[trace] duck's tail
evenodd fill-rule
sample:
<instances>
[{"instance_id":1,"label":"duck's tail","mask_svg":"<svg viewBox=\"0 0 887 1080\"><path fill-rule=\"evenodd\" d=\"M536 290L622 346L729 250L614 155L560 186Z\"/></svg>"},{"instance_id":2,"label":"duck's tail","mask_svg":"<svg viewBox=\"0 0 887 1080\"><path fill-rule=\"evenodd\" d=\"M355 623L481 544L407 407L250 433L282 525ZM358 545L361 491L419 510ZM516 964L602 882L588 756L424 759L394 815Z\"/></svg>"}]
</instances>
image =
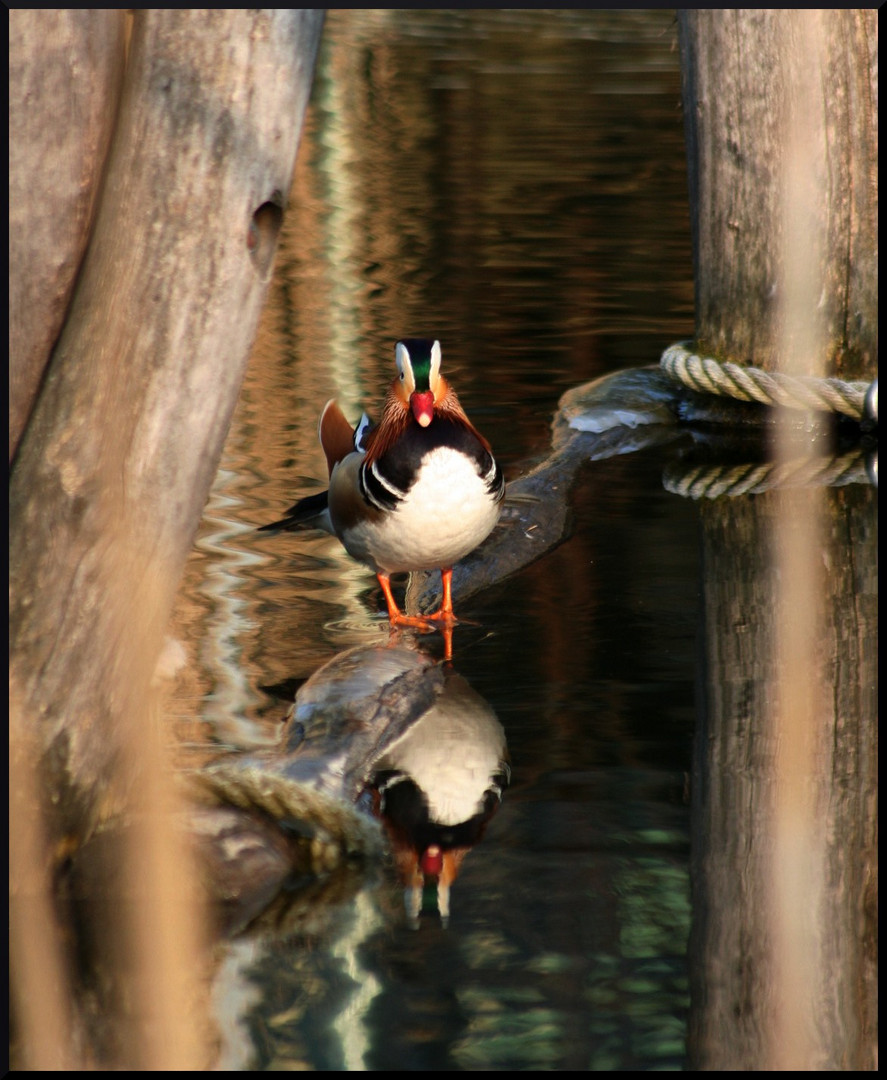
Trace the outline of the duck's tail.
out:
<instances>
[{"instance_id":1,"label":"duck's tail","mask_svg":"<svg viewBox=\"0 0 887 1080\"><path fill-rule=\"evenodd\" d=\"M302 529L320 529L332 534L333 530L329 515L328 504L328 492L324 491L303 498L293 505L280 520L260 527L258 531L265 531L277 533Z\"/></svg>"}]
</instances>

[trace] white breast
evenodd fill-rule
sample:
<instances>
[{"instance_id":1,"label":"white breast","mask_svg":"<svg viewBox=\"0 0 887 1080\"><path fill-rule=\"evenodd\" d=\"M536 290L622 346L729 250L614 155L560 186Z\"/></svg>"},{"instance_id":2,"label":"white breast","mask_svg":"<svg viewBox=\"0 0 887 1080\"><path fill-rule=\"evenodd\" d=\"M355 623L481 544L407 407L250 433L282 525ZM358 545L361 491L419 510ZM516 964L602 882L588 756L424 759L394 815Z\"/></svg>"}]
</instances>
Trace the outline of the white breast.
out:
<instances>
[{"instance_id":1,"label":"white breast","mask_svg":"<svg viewBox=\"0 0 887 1080\"><path fill-rule=\"evenodd\" d=\"M417 479L397 507L376 520L356 525L342 535L343 544L353 556L387 573L450 567L480 544L491 532L498 518L499 507L469 458L447 447L439 447L425 456Z\"/></svg>"}]
</instances>

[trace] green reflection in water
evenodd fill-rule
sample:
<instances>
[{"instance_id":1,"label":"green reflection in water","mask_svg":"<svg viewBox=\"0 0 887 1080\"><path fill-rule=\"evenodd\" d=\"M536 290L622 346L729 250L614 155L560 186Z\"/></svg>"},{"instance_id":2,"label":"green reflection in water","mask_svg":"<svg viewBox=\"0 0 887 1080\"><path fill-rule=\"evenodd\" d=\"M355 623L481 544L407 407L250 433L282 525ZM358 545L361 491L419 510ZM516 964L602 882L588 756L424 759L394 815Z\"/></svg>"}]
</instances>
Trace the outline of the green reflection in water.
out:
<instances>
[{"instance_id":1,"label":"green reflection in water","mask_svg":"<svg viewBox=\"0 0 887 1080\"><path fill-rule=\"evenodd\" d=\"M497 990L495 995L470 988L459 992L459 1003L470 1016L467 1033L453 1047L452 1054L455 1062L465 1069L501 1068L510 1065L524 1067L554 1066L561 1060L565 1018L556 1010L535 1004L543 996L532 988L515 988Z\"/></svg>"}]
</instances>

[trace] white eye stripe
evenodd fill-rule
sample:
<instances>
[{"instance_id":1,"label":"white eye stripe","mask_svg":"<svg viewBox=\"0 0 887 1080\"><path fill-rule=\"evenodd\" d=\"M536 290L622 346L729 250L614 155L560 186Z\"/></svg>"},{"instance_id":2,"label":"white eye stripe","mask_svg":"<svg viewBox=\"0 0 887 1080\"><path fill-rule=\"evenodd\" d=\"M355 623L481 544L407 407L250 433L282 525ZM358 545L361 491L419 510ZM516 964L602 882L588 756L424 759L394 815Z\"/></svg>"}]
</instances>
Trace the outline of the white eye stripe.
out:
<instances>
[{"instance_id":1,"label":"white eye stripe","mask_svg":"<svg viewBox=\"0 0 887 1080\"><path fill-rule=\"evenodd\" d=\"M415 388L415 378L413 373L411 359L407 347L401 342L396 343L395 358L400 380L406 387L410 394Z\"/></svg>"},{"instance_id":2,"label":"white eye stripe","mask_svg":"<svg viewBox=\"0 0 887 1080\"><path fill-rule=\"evenodd\" d=\"M435 387L440 373L441 362L442 358L440 342L436 340L432 343L431 354L431 360L429 381L429 385L433 388Z\"/></svg>"},{"instance_id":3,"label":"white eye stripe","mask_svg":"<svg viewBox=\"0 0 887 1080\"><path fill-rule=\"evenodd\" d=\"M405 341L398 341L395 346L395 358L399 380L403 385L407 394L411 395L417 388L415 372L409 350L409 343ZM441 378L440 372L442 361L442 352L439 340L417 342L423 351L430 345L427 358L428 368L428 387L436 394ZM424 362L422 366L424 372Z\"/></svg>"}]
</instances>

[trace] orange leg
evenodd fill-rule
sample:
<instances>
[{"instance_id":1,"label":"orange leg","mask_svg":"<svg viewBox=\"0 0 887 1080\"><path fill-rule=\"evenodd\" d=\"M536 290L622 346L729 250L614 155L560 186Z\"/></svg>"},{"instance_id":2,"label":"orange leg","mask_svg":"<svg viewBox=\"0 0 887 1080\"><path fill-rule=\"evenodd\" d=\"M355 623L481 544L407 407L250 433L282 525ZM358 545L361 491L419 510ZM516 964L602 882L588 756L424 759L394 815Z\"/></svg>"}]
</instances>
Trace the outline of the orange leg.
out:
<instances>
[{"instance_id":1,"label":"orange leg","mask_svg":"<svg viewBox=\"0 0 887 1080\"><path fill-rule=\"evenodd\" d=\"M440 609L428 618L443 622L449 625L455 624L458 620L455 616L453 609L452 598L452 568L441 569L442 581L442 600Z\"/></svg>"},{"instance_id":2,"label":"orange leg","mask_svg":"<svg viewBox=\"0 0 887 1080\"><path fill-rule=\"evenodd\" d=\"M391 588L389 575L380 572L376 575L383 591L388 609L389 620L392 624L396 624L402 615L394 598Z\"/></svg>"},{"instance_id":3,"label":"orange leg","mask_svg":"<svg viewBox=\"0 0 887 1080\"><path fill-rule=\"evenodd\" d=\"M384 594L388 610L389 621L392 625L401 626L406 626L429 629L429 616L409 616L401 612L393 595L391 588L389 575L377 571L377 577Z\"/></svg>"},{"instance_id":4,"label":"orange leg","mask_svg":"<svg viewBox=\"0 0 887 1080\"><path fill-rule=\"evenodd\" d=\"M452 629L457 620L453 612L451 583L452 569L442 570L442 602L439 611L430 616L409 616L401 612L394 598L391 588L389 575L377 571L377 576L387 604L389 621L392 626L402 626L413 627L430 631L432 623L442 623L441 629L444 639L446 660L452 660Z\"/></svg>"},{"instance_id":5,"label":"orange leg","mask_svg":"<svg viewBox=\"0 0 887 1080\"><path fill-rule=\"evenodd\" d=\"M452 569L444 569L442 573L442 600L440 609L435 613L428 615L409 616L401 612L393 595L389 575L377 571L377 577L384 594L388 610L389 619L392 624L407 626L425 626L430 621L438 621L451 625L458 622L453 610L452 597Z\"/></svg>"}]
</instances>

